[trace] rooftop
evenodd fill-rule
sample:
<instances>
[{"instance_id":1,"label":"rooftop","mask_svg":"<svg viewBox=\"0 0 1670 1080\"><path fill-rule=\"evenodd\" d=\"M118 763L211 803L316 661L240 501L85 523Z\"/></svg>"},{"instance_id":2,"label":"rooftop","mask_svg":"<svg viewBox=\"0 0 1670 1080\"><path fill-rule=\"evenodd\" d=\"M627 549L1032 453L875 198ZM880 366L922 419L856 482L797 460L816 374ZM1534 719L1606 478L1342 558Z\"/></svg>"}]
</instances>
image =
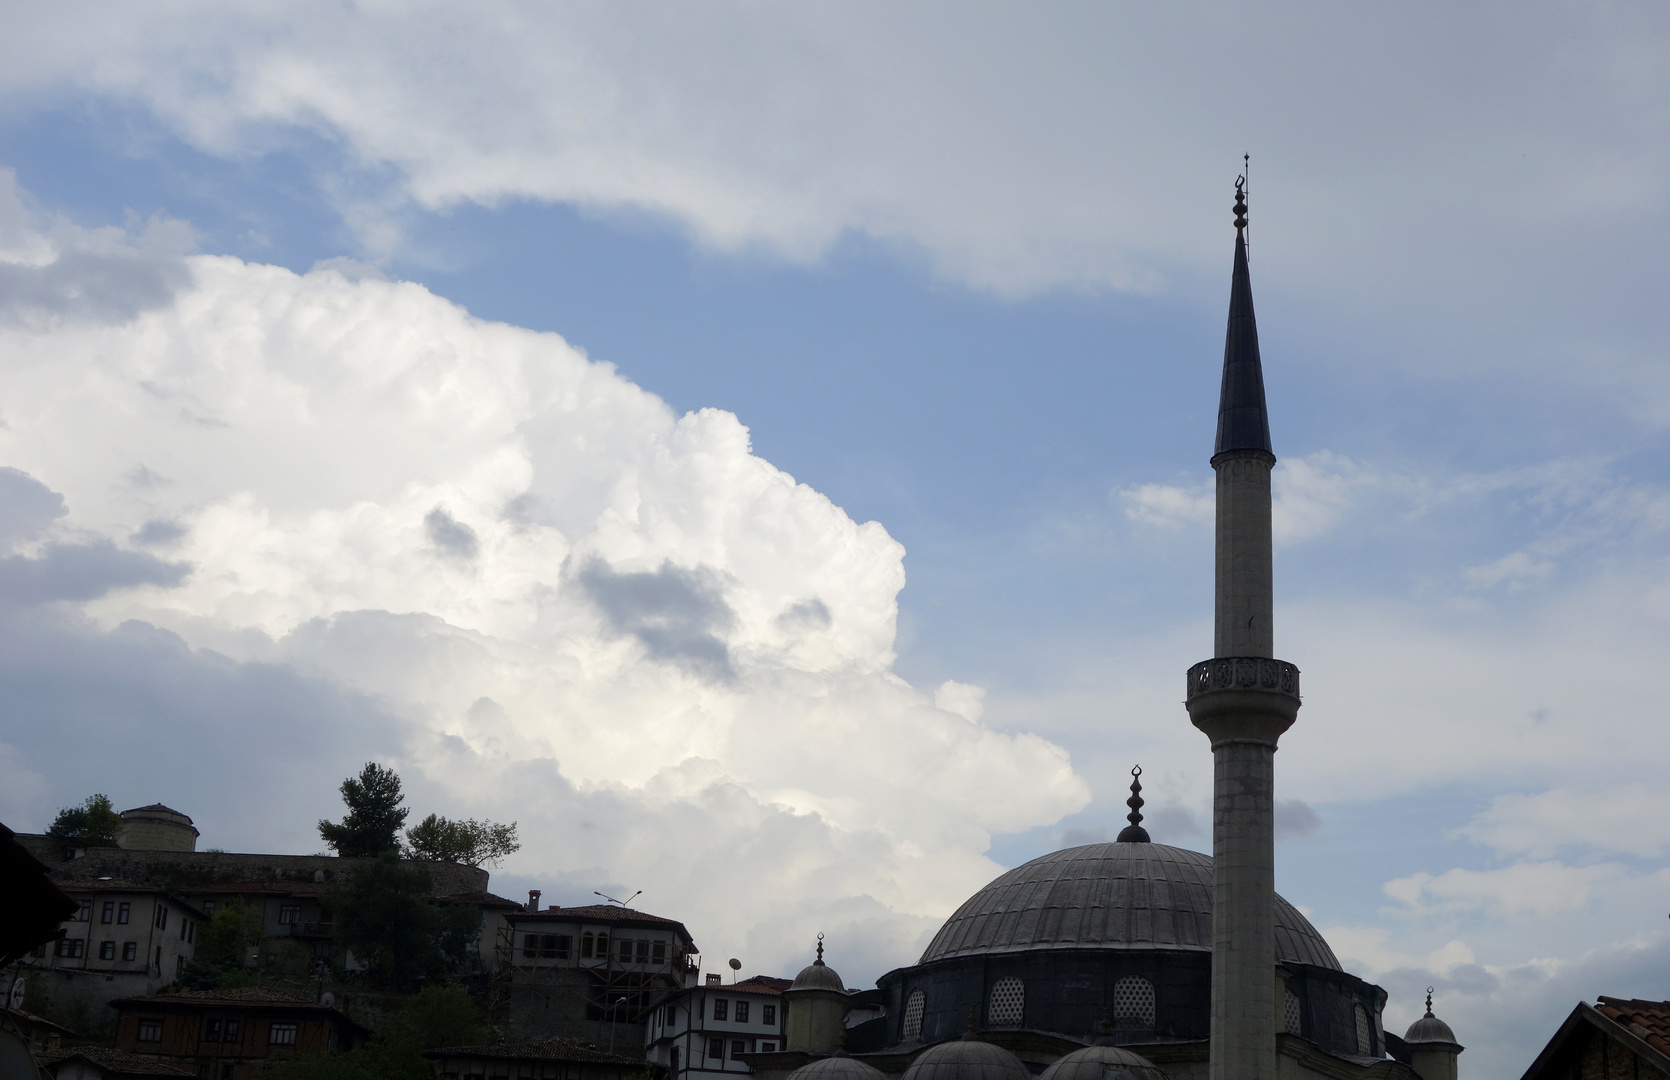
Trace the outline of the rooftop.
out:
<instances>
[{"instance_id":1,"label":"rooftop","mask_svg":"<svg viewBox=\"0 0 1670 1080\"><path fill-rule=\"evenodd\" d=\"M41 1055L41 1063L47 1066L81 1057L114 1075L145 1075L191 1077L197 1076L197 1069L104 1047L82 1046L54 1051Z\"/></svg>"},{"instance_id":2,"label":"rooftop","mask_svg":"<svg viewBox=\"0 0 1670 1080\"><path fill-rule=\"evenodd\" d=\"M1596 1011L1619 1023L1660 1053L1670 1056L1670 1001L1655 1001L1636 999L1624 999L1602 996L1597 998Z\"/></svg>"},{"instance_id":3,"label":"rooftop","mask_svg":"<svg viewBox=\"0 0 1670 1080\"><path fill-rule=\"evenodd\" d=\"M645 1064L642 1060L604 1051L590 1044L571 1039L553 1037L479 1045L446 1047L422 1051L425 1057L459 1056L522 1060L616 1064L641 1070Z\"/></svg>"}]
</instances>

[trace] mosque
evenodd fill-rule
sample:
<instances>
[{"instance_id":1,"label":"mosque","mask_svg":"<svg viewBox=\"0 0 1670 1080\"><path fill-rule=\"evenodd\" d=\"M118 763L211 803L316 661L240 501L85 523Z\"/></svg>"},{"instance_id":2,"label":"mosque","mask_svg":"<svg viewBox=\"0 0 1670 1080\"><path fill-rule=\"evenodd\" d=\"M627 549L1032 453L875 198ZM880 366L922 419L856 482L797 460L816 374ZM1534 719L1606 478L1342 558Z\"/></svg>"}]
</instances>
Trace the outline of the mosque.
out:
<instances>
[{"instance_id":1,"label":"mosque","mask_svg":"<svg viewBox=\"0 0 1670 1080\"><path fill-rule=\"evenodd\" d=\"M1386 991L1344 970L1327 942L1298 909L1274 892L1274 752L1300 710L1299 669L1273 654L1270 476L1274 466L1246 250L1244 178L1236 184L1236 240L1216 439L1215 654L1187 672L1186 707L1192 722L1209 738L1215 764L1212 856L1152 842L1141 824L1140 770L1133 770L1130 824L1114 841L1056 851L1005 873L970 898L946 921L916 964L885 973L874 990L850 991L820 956L787 989L786 1049L746 1056L760 1080L1026 1080L1041 1073L1043 1080L1380 1080L1456 1080L1461 1044L1430 1008L1401 1038L1381 1027Z\"/></svg>"}]
</instances>

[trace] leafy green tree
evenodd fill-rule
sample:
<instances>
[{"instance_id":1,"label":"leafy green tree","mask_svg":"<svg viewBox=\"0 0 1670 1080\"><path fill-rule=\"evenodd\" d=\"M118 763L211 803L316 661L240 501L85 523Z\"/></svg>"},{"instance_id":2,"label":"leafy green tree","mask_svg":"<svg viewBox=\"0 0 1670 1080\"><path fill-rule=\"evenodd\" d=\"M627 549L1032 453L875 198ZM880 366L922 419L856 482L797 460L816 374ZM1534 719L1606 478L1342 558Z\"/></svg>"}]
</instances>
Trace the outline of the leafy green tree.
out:
<instances>
[{"instance_id":1,"label":"leafy green tree","mask_svg":"<svg viewBox=\"0 0 1670 1080\"><path fill-rule=\"evenodd\" d=\"M339 856L369 856L399 850L401 829L409 811L399 804L403 801L400 778L393 770L369 761L358 776L345 779L339 789L348 812L339 824L321 820L318 825L321 837Z\"/></svg>"},{"instance_id":2,"label":"leafy green tree","mask_svg":"<svg viewBox=\"0 0 1670 1080\"><path fill-rule=\"evenodd\" d=\"M450 862L476 867L486 863L497 865L500 859L520 849L515 821L507 825L473 818L455 821L431 813L416 826L406 831L408 856L414 859Z\"/></svg>"},{"instance_id":3,"label":"leafy green tree","mask_svg":"<svg viewBox=\"0 0 1670 1080\"><path fill-rule=\"evenodd\" d=\"M259 914L239 900L235 900L218 909L200 928L198 943L195 951L196 959L214 966L242 966L249 947L259 943L261 930Z\"/></svg>"},{"instance_id":4,"label":"leafy green tree","mask_svg":"<svg viewBox=\"0 0 1670 1080\"><path fill-rule=\"evenodd\" d=\"M404 1035L423 1049L480 1044L489 1037L481 1007L463 988L455 985L426 986L408 1002L396 1027L405 1030L390 1032L396 1035Z\"/></svg>"},{"instance_id":5,"label":"leafy green tree","mask_svg":"<svg viewBox=\"0 0 1670 1080\"><path fill-rule=\"evenodd\" d=\"M335 913L334 934L338 944L353 951L356 960L366 965L371 982L393 989L404 989L424 978L443 974L446 960L440 946L443 914L429 901L430 879L425 871L404 864L395 852L387 851L357 868L351 880L327 892L326 905Z\"/></svg>"},{"instance_id":6,"label":"leafy green tree","mask_svg":"<svg viewBox=\"0 0 1670 1080\"><path fill-rule=\"evenodd\" d=\"M110 799L101 793L89 796L80 806L61 809L46 834L66 844L81 847L114 846L123 826L123 821L114 810Z\"/></svg>"}]
</instances>

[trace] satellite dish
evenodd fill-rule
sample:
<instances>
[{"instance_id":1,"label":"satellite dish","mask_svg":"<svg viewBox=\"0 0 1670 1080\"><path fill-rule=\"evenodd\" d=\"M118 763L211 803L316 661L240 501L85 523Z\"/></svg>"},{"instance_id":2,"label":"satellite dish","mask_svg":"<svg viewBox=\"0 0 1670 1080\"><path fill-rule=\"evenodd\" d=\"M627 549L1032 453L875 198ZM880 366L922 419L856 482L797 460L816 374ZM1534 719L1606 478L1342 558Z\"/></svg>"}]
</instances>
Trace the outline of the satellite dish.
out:
<instances>
[{"instance_id":1,"label":"satellite dish","mask_svg":"<svg viewBox=\"0 0 1670 1080\"><path fill-rule=\"evenodd\" d=\"M335 998L333 992L327 991L323 993L319 1003L324 1007L331 1008L335 1006Z\"/></svg>"},{"instance_id":2,"label":"satellite dish","mask_svg":"<svg viewBox=\"0 0 1670 1080\"><path fill-rule=\"evenodd\" d=\"M21 1010L26 994L26 983L24 978L20 976L14 980L9 992L8 1003L10 1010Z\"/></svg>"},{"instance_id":3,"label":"satellite dish","mask_svg":"<svg viewBox=\"0 0 1670 1080\"><path fill-rule=\"evenodd\" d=\"M739 971L741 967L741 963L739 959L735 958L729 959L729 967L734 971Z\"/></svg>"}]
</instances>

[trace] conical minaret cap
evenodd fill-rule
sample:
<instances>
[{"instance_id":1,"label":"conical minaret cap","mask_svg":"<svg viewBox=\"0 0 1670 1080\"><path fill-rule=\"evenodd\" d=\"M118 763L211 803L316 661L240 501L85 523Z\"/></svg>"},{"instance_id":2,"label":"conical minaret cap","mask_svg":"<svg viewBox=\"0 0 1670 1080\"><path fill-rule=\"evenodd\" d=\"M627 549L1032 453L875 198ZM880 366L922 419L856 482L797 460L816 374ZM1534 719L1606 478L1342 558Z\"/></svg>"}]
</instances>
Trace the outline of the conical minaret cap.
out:
<instances>
[{"instance_id":1,"label":"conical minaret cap","mask_svg":"<svg viewBox=\"0 0 1670 1080\"><path fill-rule=\"evenodd\" d=\"M1214 456L1239 451L1260 451L1273 456L1269 427L1244 231L1246 207L1242 182L1237 181L1235 205L1237 232L1216 441Z\"/></svg>"}]
</instances>

